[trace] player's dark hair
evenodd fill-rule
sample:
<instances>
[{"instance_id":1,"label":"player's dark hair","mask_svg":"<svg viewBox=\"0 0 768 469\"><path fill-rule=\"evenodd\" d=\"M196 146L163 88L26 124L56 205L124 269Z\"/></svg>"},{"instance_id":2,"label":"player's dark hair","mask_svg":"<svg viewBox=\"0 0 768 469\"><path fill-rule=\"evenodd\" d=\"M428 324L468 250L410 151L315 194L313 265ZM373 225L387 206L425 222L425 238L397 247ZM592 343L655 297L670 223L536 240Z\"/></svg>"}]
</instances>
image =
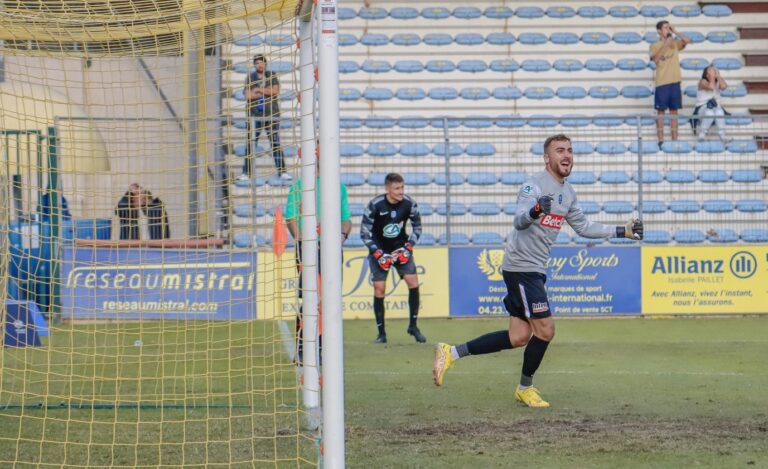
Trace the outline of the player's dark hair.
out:
<instances>
[{"instance_id":1,"label":"player's dark hair","mask_svg":"<svg viewBox=\"0 0 768 469\"><path fill-rule=\"evenodd\" d=\"M544 150L545 154L547 152L549 147L552 142L560 142L564 141L571 142L570 138L564 134L558 134L550 136L545 140L544 145Z\"/></svg>"},{"instance_id":2,"label":"player's dark hair","mask_svg":"<svg viewBox=\"0 0 768 469\"><path fill-rule=\"evenodd\" d=\"M657 22L656 27L657 31L660 31L662 27L666 24L669 24L669 21L664 20Z\"/></svg>"},{"instance_id":3,"label":"player's dark hair","mask_svg":"<svg viewBox=\"0 0 768 469\"><path fill-rule=\"evenodd\" d=\"M256 56L255 54L252 60L254 64L258 61L260 61L264 63L266 66L267 62L267 61L264 55L260 54L257 54Z\"/></svg>"},{"instance_id":4,"label":"player's dark hair","mask_svg":"<svg viewBox=\"0 0 768 469\"><path fill-rule=\"evenodd\" d=\"M385 185L388 185L394 183L403 183L404 181L403 177L400 174L392 172L394 173L388 173L385 178Z\"/></svg>"},{"instance_id":5,"label":"player's dark hair","mask_svg":"<svg viewBox=\"0 0 768 469\"><path fill-rule=\"evenodd\" d=\"M707 73L709 69L714 67L714 65L710 65L706 67L703 69L701 79L707 79Z\"/></svg>"}]
</instances>

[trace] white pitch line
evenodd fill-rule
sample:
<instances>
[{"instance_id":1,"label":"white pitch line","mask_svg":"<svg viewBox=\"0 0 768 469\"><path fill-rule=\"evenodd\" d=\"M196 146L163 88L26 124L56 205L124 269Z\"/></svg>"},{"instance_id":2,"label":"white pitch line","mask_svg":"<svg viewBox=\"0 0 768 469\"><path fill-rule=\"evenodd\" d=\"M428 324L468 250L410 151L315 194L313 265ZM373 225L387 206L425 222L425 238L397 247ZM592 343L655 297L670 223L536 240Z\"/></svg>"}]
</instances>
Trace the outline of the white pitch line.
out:
<instances>
[{"instance_id":1,"label":"white pitch line","mask_svg":"<svg viewBox=\"0 0 768 469\"><path fill-rule=\"evenodd\" d=\"M675 371L663 372L645 371L620 371L616 370L596 371L554 370L548 370L546 371L540 371L537 375L557 374L572 375L588 375L592 374L638 376L718 376L723 377L756 376L765 376L763 375L755 375L733 372L715 372ZM377 371L346 371L344 375L359 375L386 376L409 375L424 375L429 374L430 369L424 372L408 371L392 371L381 370ZM450 375L487 375L489 372L451 370ZM501 374L518 375L520 371L502 370L491 371L495 374Z\"/></svg>"}]
</instances>

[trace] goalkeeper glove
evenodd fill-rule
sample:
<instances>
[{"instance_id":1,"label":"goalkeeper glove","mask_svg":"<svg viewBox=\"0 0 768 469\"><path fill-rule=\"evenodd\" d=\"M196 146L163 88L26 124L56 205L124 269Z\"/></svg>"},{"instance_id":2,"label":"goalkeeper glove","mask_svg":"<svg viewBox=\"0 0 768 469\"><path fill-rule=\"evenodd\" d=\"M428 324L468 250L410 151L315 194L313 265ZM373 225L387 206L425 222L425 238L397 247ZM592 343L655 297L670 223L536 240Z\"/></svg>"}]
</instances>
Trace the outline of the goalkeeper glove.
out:
<instances>
[{"instance_id":1,"label":"goalkeeper glove","mask_svg":"<svg viewBox=\"0 0 768 469\"><path fill-rule=\"evenodd\" d=\"M616 231L617 237L625 237L629 239L638 240L643 240L643 231L644 229L642 220L637 219L633 219L626 223L625 225L616 227Z\"/></svg>"},{"instance_id":2,"label":"goalkeeper glove","mask_svg":"<svg viewBox=\"0 0 768 469\"><path fill-rule=\"evenodd\" d=\"M373 253L373 257L377 260L379 265L383 270L388 271L392 264L392 259L391 255L385 253L380 249Z\"/></svg>"},{"instance_id":3,"label":"goalkeeper glove","mask_svg":"<svg viewBox=\"0 0 768 469\"><path fill-rule=\"evenodd\" d=\"M404 264L408 262L411 256L412 246L408 243L403 247L398 249L392 253L392 257L394 257L397 263Z\"/></svg>"},{"instance_id":4,"label":"goalkeeper glove","mask_svg":"<svg viewBox=\"0 0 768 469\"><path fill-rule=\"evenodd\" d=\"M551 209L553 198L550 196L543 196L537 199L537 203L530 209L529 213L532 219L537 219L541 214L548 215L551 213Z\"/></svg>"}]
</instances>

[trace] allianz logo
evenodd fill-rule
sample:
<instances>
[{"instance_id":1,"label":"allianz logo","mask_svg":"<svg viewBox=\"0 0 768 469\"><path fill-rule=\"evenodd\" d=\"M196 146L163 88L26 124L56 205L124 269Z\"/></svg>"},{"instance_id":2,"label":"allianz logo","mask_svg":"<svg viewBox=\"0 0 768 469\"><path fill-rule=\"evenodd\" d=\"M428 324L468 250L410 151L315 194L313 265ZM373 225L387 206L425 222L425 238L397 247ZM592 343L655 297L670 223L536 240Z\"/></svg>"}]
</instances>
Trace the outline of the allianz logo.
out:
<instances>
[{"instance_id":1,"label":"allianz logo","mask_svg":"<svg viewBox=\"0 0 768 469\"><path fill-rule=\"evenodd\" d=\"M726 267L730 273L738 278L745 279L754 275L757 270L757 259L753 254L747 251L738 251L731 256L730 259L715 259L711 258L697 259L690 259L685 256L655 256L653 262L651 269L651 274L662 274L666 275L675 274L726 274Z\"/></svg>"}]
</instances>

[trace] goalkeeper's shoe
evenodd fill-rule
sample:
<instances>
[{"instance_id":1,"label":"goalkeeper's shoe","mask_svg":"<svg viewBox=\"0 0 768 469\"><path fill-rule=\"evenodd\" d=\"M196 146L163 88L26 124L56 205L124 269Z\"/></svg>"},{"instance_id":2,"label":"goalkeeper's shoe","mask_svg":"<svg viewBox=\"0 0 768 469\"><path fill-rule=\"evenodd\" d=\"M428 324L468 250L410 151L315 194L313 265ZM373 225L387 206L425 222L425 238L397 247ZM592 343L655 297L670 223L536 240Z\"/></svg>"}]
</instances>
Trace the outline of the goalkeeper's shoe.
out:
<instances>
[{"instance_id":1,"label":"goalkeeper's shoe","mask_svg":"<svg viewBox=\"0 0 768 469\"><path fill-rule=\"evenodd\" d=\"M515 396L516 400L524 404L529 407L536 408L547 408L551 405L542 399L540 395L538 390L534 387L528 387L522 390L519 385L515 392Z\"/></svg>"},{"instance_id":2,"label":"goalkeeper's shoe","mask_svg":"<svg viewBox=\"0 0 768 469\"><path fill-rule=\"evenodd\" d=\"M381 343L387 343L387 338L386 334L379 334L375 340L374 342L378 344Z\"/></svg>"},{"instance_id":3,"label":"goalkeeper's shoe","mask_svg":"<svg viewBox=\"0 0 768 469\"><path fill-rule=\"evenodd\" d=\"M446 371L453 367L455 362L451 354L451 346L446 343L438 343L435 348L435 358L433 368L433 378L436 385L441 387Z\"/></svg>"},{"instance_id":4,"label":"goalkeeper's shoe","mask_svg":"<svg viewBox=\"0 0 768 469\"><path fill-rule=\"evenodd\" d=\"M417 326L410 326L407 330L408 334L413 336L418 343L424 343L428 340L427 339L420 331Z\"/></svg>"}]
</instances>

